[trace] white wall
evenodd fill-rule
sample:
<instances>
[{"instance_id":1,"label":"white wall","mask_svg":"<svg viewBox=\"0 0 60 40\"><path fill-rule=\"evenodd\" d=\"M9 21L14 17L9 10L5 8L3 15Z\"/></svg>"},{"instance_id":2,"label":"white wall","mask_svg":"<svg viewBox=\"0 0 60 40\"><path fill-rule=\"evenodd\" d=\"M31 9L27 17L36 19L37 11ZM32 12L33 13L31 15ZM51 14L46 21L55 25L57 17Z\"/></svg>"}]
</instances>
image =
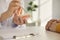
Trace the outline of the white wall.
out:
<instances>
[{"instance_id":1,"label":"white wall","mask_svg":"<svg viewBox=\"0 0 60 40\"><path fill-rule=\"evenodd\" d=\"M46 21L51 19L52 17L52 0L40 0L40 13L41 23L47 22Z\"/></svg>"},{"instance_id":2,"label":"white wall","mask_svg":"<svg viewBox=\"0 0 60 40\"><path fill-rule=\"evenodd\" d=\"M53 0L53 6L52 10L53 8L53 13L52 17L58 19L60 19L60 0Z\"/></svg>"},{"instance_id":3,"label":"white wall","mask_svg":"<svg viewBox=\"0 0 60 40\"><path fill-rule=\"evenodd\" d=\"M4 12L8 9L8 5L10 1L6 0L0 0L0 14Z\"/></svg>"}]
</instances>

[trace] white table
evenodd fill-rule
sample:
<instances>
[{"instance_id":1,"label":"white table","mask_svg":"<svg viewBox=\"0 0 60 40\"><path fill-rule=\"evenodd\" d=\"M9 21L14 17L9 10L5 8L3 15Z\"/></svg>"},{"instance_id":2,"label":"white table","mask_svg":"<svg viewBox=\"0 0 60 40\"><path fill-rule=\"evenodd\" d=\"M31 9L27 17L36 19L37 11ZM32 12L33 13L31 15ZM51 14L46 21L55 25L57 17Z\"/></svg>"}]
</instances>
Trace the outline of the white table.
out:
<instances>
[{"instance_id":1,"label":"white table","mask_svg":"<svg viewBox=\"0 0 60 40\"><path fill-rule=\"evenodd\" d=\"M60 40L60 34L52 32L46 31L45 30L43 26L39 27L27 27L24 29L4 29L2 30L1 28L0 33L0 37L1 35L4 39L5 40ZM24 38L14 39L10 39L15 35L21 37L27 35L31 34L29 33L33 33L37 35L35 36Z\"/></svg>"}]
</instances>

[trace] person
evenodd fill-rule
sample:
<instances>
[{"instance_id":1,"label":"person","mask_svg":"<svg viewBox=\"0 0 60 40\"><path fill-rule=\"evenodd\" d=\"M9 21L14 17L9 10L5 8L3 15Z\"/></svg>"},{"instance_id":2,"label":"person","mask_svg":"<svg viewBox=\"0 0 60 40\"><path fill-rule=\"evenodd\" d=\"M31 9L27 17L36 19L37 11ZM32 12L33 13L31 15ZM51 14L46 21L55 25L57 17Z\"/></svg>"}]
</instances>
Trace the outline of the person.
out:
<instances>
[{"instance_id":1,"label":"person","mask_svg":"<svg viewBox=\"0 0 60 40\"><path fill-rule=\"evenodd\" d=\"M1 23L1 26L7 26L8 27L8 26L11 26L16 24L16 25L22 25L22 24L25 24L23 23L23 20L21 16L19 17L16 14L15 11L18 10L20 8L20 3L19 0L13 0L9 3L9 6L7 10L5 10L5 12L2 13L0 13L0 23ZM3 5L3 3L6 5L2 0L1 1L2 6L0 8L3 6L3 8L6 7ZM18 20L17 18L19 18ZM17 17L17 18L14 17ZM9 0L10 1L10 0ZM0 9L1 10L1 9ZM3 10L4 10L4 9ZM20 9L21 10L21 9ZM22 12L22 11L21 12ZM20 19L20 20L19 19ZM21 21L21 22L20 21Z\"/></svg>"},{"instance_id":2,"label":"person","mask_svg":"<svg viewBox=\"0 0 60 40\"><path fill-rule=\"evenodd\" d=\"M60 33L60 20L56 19L52 19L49 21L48 22L46 25L45 29L49 31L56 32Z\"/></svg>"}]
</instances>

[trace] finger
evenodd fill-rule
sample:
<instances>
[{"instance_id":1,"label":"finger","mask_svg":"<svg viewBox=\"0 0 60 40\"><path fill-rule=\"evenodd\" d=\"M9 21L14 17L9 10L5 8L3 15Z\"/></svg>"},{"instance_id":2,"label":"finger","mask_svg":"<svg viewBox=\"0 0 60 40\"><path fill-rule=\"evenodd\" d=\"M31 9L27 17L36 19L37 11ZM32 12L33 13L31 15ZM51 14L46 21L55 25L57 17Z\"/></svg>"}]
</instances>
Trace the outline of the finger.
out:
<instances>
[{"instance_id":1,"label":"finger","mask_svg":"<svg viewBox=\"0 0 60 40\"><path fill-rule=\"evenodd\" d=\"M23 24L23 20L22 17L19 17L19 20L21 24Z\"/></svg>"},{"instance_id":2,"label":"finger","mask_svg":"<svg viewBox=\"0 0 60 40\"><path fill-rule=\"evenodd\" d=\"M19 13L20 14L22 14L22 8L20 6Z\"/></svg>"},{"instance_id":3,"label":"finger","mask_svg":"<svg viewBox=\"0 0 60 40\"><path fill-rule=\"evenodd\" d=\"M17 9L18 15L20 15L22 14L22 8L20 6L18 10Z\"/></svg>"},{"instance_id":4,"label":"finger","mask_svg":"<svg viewBox=\"0 0 60 40\"><path fill-rule=\"evenodd\" d=\"M50 21L48 21L48 23L47 23L45 28L47 29L45 30L49 30L50 25L51 25Z\"/></svg>"},{"instance_id":5,"label":"finger","mask_svg":"<svg viewBox=\"0 0 60 40\"><path fill-rule=\"evenodd\" d=\"M60 23L60 20L57 20L57 23Z\"/></svg>"},{"instance_id":6,"label":"finger","mask_svg":"<svg viewBox=\"0 0 60 40\"><path fill-rule=\"evenodd\" d=\"M49 21L53 21L51 22L57 21L57 19L52 19Z\"/></svg>"},{"instance_id":7,"label":"finger","mask_svg":"<svg viewBox=\"0 0 60 40\"><path fill-rule=\"evenodd\" d=\"M48 23L46 25L46 30L50 30L49 29L51 26L53 22L53 20L52 20L48 21Z\"/></svg>"},{"instance_id":8,"label":"finger","mask_svg":"<svg viewBox=\"0 0 60 40\"><path fill-rule=\"evenodd\" d=\"M13 16L15 17L13 19L14 23L19 25L19 21L17 16Z\"/></svg>"}]
</instances>

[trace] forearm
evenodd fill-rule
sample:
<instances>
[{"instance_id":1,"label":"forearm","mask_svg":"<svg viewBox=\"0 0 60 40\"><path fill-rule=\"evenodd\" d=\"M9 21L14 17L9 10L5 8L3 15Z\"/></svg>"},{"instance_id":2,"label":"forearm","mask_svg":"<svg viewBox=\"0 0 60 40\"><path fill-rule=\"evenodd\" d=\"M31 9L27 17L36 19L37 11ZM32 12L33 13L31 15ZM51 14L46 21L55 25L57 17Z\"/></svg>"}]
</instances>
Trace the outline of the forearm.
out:
<instances>
[{"instance_id":1,"label":"forearm","mask_svg":"<svg viewBox=\"0 0 60 40\"><path fill-rule=\"evenodd\" d=\"M0 22L1 22L12 16L12 13L7 11L1 14L1 17L0 20L1 18Z\"/></svg>"}]
</instances>

